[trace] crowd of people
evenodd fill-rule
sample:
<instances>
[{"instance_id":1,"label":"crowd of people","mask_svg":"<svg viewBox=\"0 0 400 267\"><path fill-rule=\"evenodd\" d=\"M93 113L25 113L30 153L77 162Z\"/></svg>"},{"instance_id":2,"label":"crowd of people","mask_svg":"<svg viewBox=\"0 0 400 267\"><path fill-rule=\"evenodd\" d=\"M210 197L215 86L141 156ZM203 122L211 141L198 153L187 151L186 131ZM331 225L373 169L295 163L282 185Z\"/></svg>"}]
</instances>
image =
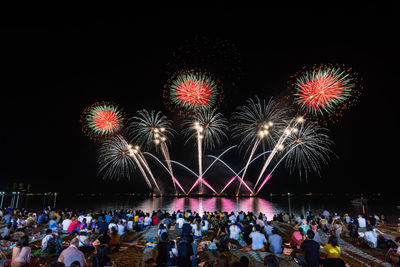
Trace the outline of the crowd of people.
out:
<instances>
[{"instance_id":1,"label":"crowd of people","mask_svg":"<svg viewBox=\"0 0 400 267\"><path fill-rule=\"evenodd\" d=\"M122 239L127 233L140 232L157 228L156 244L157 258L153 260L157 266L238 266L249 266L250 258L245 256L232 262L229 252L236 250L268 252L264 259L264 266L279 266L280 254L290 255L298 264L308 266L346 266L341 256L340 239L345 235L360 247L379 248L387 250L387 260L398 264L400 256L400 236L393 240L388 239L375 226L387 224L385 217L376 215L351 217L347 214L341 216L324 211L320 214L309 213L297 216L286 213L277 214L272 218L268 218L264 213L242 212L237 213L220 211L199 213L190 210L169 212L160 210L149 213L138 210L125 210L86 212L70 210L57 211L49 208L41 211L16 210L10 208L0 210L0 220L1 246L4 251L11 251L11 258L3 254L2 266L33 266L32 258L46 257L48 255L57 255L57 260L48 266L87 266L86 253L92 253L91 261L94 266L113 266L110 255L121 250ZM285 243L278 225L286 225L293 229L290 241ZM199 257L201 251L214 251L217 255L214 261L210 263ZM32 245L39 240L41 245L32 253ZM42 229L42 233L34 230Z\"/></svg>"}]
</instances>

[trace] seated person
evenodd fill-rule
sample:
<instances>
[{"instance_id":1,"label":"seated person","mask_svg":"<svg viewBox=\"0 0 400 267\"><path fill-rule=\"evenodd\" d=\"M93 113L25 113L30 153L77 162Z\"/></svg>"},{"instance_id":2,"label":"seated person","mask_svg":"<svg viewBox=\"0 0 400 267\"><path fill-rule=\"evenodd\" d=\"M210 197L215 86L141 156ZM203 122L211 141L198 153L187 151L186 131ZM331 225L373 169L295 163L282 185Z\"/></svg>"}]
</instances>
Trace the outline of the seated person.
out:
<instances>
[{"instance_id":1,"label":"seated person","mask_svg":"<svg viewBox=\"0 0 400 267\"><path fill-rule=\"evenodd\" d=\"M324 246L324 251L327 256L327 258L340 258L340 247L338 243L338 238L335 236L331 236L328 241L328 244Z\"/></svg>"},{"instance_id":2,"label":"seated person","mask_svg":"<svg viewBox=\"0 0 400 267\"><path fill-rule=\"evenodd\" d=\"M253 227L253 231L249 236L252 240L251 246L252 250L257 251L265 251L265 245L267 242L267 241L264 234L260 233L261 228L258 224Z\"/></svg>"},{"instance_id":3,"label":"seated person","mask_svg":"<svg viewBox=\"0 0 400 267\"><path fill-rule=\"evenodd\" d=\"M300 265L313 266L319 266L319 252L320 246L317 242L313 240L314 236L314 233L311 229L307 231L306 238L302 243L300 247L304 252L303 254L299 254L297 255L297 259Z\"/></svg>"},{"instance_id":4,"label":"seated person","mask_svg":"<svg viewBox=\"0 0 400 267\"><path fill-rule=\"evenodd\" d=\"M386 260L395 264L395 265L399 265L400 263L400 236L399 236L395 238L395 242L397 246L397 248L390 248L387 253L386 256Z\"/></svg>"},{"instance_id":5,"label":"seated person","mask_svg":"<svg viewBox=\"0 0 400 267\"><path fill-rule=\"evenodd\" d=\"M299 230L297 226L296 225L296 229L293 233L291 239L290 247L291 245L291 247L299 249L303 240L303 236L301 232Z\"/></svg>"},{"instance_id":6,"label":"seated person","mask_svg":"<svg viewBox=\"0 0 400 267\"><path fill-rule=\"evenodd\" d=\"M277 230L275 229L272 230L272 235L270 235L268 239L269 245L269 249L272 253L276 253L281 254L283 250L282 244L282 240L281 236L277 234Z\"/></svg>"}]
</instances>

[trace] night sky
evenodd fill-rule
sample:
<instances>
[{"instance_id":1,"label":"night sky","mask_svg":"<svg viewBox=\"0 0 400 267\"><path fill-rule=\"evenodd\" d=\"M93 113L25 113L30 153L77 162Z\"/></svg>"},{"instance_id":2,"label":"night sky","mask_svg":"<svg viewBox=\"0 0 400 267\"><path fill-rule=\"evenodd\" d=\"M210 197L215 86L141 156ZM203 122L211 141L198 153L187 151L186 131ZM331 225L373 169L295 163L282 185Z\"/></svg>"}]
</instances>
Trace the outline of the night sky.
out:
<instances>
[{"instance_id":1,"label":"night sky","mask_svg":"<svg viewBox=\"0 0 400 267\"><path fill-rule=\"evenodd\" d=\"M303 67L315 64L345 64L356 72L364 89L357 105L345 114L339 123L327 126L336 145L333 149L339 157L323 170L322 177L310 176L307 183L294 174L290 175L282 166L271 180L265 192L367 192L398 191L398 178L395 174L397 159L397 109L395 93L399 90L397 81L399 53L394 12L377 8L361 8L356 10L289 10L285 9L253 10L211 10L201 11L167 10L154 14L136 11L130 16L76 17L72 18L44 17L24 21L16 18L2 22L0 29L2 47L0 51L0 82L2 107L0 184L4 189L15 181L31 183L34 191L113 192L145 192L146 185L138 171L131 182L104 182L97 175L97 160L99 144L92 143L81 131L80 114L86 106L96 101L112 101L119 104L130 117L141 108L161 110L173 120L177 129L183 119L165 107L163 97L164 85L173 72L186 67L206 68L218 78L224 89L224 99L220 106L223 113L229 118L233 109L252 96L268 99L273 96L278 101L288 93L287 84L289 77ZM170 147L171 158L179 160L192 167L196 167L196 151L193 145L184 146L182 138L177 136ZM219 188L230 174L218 166L208 180ZM150 161L160 182L165 186L171 186L169 178L155 163ZM240 167L240 155L235 151L225 158L237 171ZM194 181L188 174L181 174L186 187ZM211 153L216 154L235 142L227 141L222 148ZM247 178L255 182L258 174L250 172ZM257 171L262 166L253 166Z\"/></svg>"}]
</instances>

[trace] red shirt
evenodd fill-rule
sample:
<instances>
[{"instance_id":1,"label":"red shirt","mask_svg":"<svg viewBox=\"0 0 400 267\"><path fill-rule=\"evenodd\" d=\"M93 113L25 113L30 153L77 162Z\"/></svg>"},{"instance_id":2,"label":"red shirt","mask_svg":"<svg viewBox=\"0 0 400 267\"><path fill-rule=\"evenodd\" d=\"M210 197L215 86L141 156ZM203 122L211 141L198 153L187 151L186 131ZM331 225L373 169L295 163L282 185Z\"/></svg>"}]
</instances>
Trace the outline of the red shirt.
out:
<instances>
[{"instance_id":1,"label":"red shirt","mask_svg":"<svg viewBox=\"0 0 400 267\"><path fill-rule=\"evenodd\" d=\"M152 218L152 221L153 225L158 225L159 219L160 218L156 215L155 214Z\"/></svg>"},{"instance_id":2,"label":"red shirt","mask_svg":"<svg viewBox=\"0 0 400 267\"><path fill-rule=\"evenodd\" d=\"M79 222L78 220L74 220L69 226L67 230L68 233L71 233L78 228L80 223Z\"/></svg>"}]
</instances>

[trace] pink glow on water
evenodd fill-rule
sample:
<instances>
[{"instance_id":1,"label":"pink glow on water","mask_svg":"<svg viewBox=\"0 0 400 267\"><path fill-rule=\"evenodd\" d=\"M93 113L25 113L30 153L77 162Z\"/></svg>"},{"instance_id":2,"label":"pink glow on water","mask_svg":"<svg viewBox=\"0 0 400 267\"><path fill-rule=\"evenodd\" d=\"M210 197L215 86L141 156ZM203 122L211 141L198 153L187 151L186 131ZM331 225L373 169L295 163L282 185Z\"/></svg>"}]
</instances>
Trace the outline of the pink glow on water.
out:
<instances>
[{"instance_id":1,"label":"pink glow on water","mask_svg":"<svg viewBox=\"0 0 400 267\"><path fill-rule=\"evenodd\" d=\"M236 207L235 203L232 199L226 198L221 198L221 209L222 211L231 212L236 212Z\"/></svg>"}]
</instances>

